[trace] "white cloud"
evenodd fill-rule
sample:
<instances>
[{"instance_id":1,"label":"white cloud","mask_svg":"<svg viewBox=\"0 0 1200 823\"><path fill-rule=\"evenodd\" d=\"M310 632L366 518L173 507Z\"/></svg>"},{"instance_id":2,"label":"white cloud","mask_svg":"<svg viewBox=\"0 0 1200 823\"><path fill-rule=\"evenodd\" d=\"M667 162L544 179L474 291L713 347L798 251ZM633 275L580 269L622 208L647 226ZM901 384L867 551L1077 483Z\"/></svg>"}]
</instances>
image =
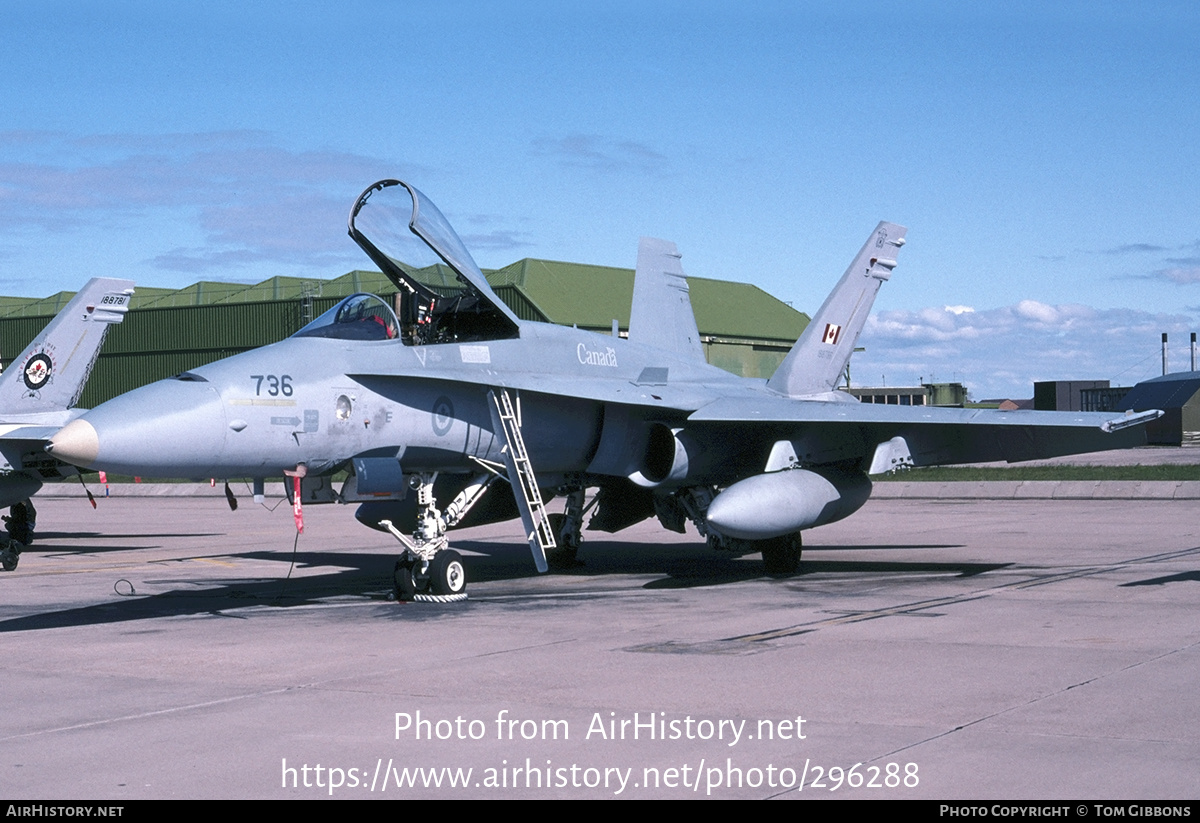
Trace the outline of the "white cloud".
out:
<instances>
[{"instance_id":1,"label":"white cloud","mask_svg":"<svg viewBox=\"0 0 1200 823\"><path fill-rule=\"evenodd\" d=\"M1061 379L1108 379L1115 385L1128 385L1160 374L1161 332L1169 332L1179 348L1172 356L1173 368L1186 368L1187 333L1200 324L1186 314L1158 314L1132 309L1101 309L1079 304L1051 305L1030 299L994 309L954 312L948 307L878 312L870 318L859 342L866 350L854 355L853 370L856 385L870 385L884 379L891 385L912 385L920 378L965 382L975 397L1031 397L1033 381Z\"/></svg>"},{"instance_id":2,"label":"white cloud","mask_svg":"<svg viewBox=\"0 0 1200 823\"><path fill-rule=\"evenodd\" d=\"M1058 311L1053 307L1037 301L1027 299L1019 302L1015 308L1016 313L1023 318L1042 324L1055 324L1059 319Z\"/></svg>"}]
</instances>

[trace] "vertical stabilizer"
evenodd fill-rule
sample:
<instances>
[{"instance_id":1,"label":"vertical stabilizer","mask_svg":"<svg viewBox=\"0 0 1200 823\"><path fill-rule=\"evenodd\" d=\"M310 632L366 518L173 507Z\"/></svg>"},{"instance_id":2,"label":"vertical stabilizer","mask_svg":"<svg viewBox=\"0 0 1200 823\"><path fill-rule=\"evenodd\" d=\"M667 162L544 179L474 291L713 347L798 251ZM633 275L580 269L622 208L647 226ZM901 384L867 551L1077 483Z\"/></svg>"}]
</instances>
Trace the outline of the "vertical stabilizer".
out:
<instances>
[{"instance_id":1,"label":"vertical stabilizer","mask_svg":"<svg viewBox=\"0 0 1200 823\"><path fill-rule=\"evenodd\" d=\"M110 326L122 321L128 309L134 283L127 280L96 278L90 280L0 376L0 413L34 413L66 410L73 407L78 401Z\"/></svg>"},{"instance_id":2,"label":"vertical stabilizer","mask_svg":"<svg viewBox=\"0 0 1200 823\"><path fill-rule=\"evenodd\" d=\"M881 221L845 273L767 384L773 390L792 397L796 397L832 391L837 387L868 316L881 284L889 278L894 267L899 249L905 242L906 227Z\"/></svg>"},{"instance_id":3,"label":"vertical stabilizer","mask_svg":"<svg viewBox=\"0 0 1200 823\"><path fill-rule=\"evenodd\" d=\"M628 336L630 341L666 350L682 356L703 360L704 356L690 299L687 280L681 265L681 257L674 243L654 238L640 238Z\"/></svg>"}]
</instances>

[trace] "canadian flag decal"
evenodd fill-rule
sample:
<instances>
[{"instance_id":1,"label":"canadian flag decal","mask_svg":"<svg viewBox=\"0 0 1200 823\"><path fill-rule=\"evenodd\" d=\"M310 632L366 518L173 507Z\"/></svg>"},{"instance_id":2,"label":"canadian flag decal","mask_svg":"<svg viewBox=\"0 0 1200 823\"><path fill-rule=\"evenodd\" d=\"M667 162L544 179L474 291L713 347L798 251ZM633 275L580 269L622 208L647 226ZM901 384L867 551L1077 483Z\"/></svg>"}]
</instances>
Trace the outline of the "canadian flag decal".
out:
<instances>
[{"instance_id":1,"label":"canadian flag decal","mask_svg":"<svg viewBox=\"0 0 1200 823\"><path fill-rule=\"evenodd\" d=\"M823 343L832 345L836 345L840 336L841 326L836 324L826 324L822 340Z\"/></svg>"}]
</instances>

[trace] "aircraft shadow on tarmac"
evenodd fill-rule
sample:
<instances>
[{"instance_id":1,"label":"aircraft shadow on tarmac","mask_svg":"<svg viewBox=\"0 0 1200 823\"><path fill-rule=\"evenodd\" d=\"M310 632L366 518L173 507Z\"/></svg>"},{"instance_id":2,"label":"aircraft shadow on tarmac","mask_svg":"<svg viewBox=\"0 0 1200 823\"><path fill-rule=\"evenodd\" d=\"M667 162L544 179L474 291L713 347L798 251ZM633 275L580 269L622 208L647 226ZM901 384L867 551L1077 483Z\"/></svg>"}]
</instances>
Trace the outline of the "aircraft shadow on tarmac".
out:
<instances>
[{"instance_id":1,"label":"aircraft shadow on tarmac","mask_svg":"<svg viewBox=\"0 0 1200 823\"><path fill-rule=\"evenodd\" d=\"M36 550L48 540L87 540L100 539L104 540L130 538L160 539L198 537L220 537L223 533L200 533L190 532L168 533L157 533L139 532L126 534L90 531L82 532L65 532L37 531L36 536L36 541L32 547L25 551ZM101 547L96 550L103 550L107 547Z\"/></svg>"},{"instance_id":2,"label":"aircraft shadow on tarmac","mask_svg":"<svg viewBox=\"0 0 1200 823\"><path fill-rule=\"evenodd\" d=\"M92 534L74 535L39 535L38 541L22 550L21 556L29 561L40 555L44 557L57 556L64 557L84 555L101 555L113 552L135 552L160 548L160 545L141 543L136 544L104 543L81 545L76 544L66 545L44 542L55 537L71 539L88 539ZM149 539L162 539L166 540L184 537L220 537L220 534L153 534L103 535L105 541L124 538Z\"/></svg>"},{"instance_id":3,"label":"aircraft shadow on tarmac","mask_svg":"<svg viewBox=\"0 0 1200 823\"><path fill-rule=\"evenodd\" d=\"M131 581L118 569L112 570L113 589L106 590L104 603L0 620L0 633L188 616L245 617L225 612L255 604L287 607L318 604L334 597L364 597L384 603L390 594L393 554L338 552L297 552L294 568L337 567L326 573L287 578L285 571L277 577L147 576L143 574ZM558 575L595 577L598 582L618 575L663 575L648 582L635 582L633 589L678 589L738 583L765 577L757 556L742 558L715 554L702 544L641 544L593 539L584 545L584 562ZM842 546L806 548L806 558L792 581L816 574L866 575L877 574L942 574L965 578L1006 567L1007 563L943 563L933 562L817 560L810 556L821 551L887 550L892 551L955 548L951 545ZM475 584L537 578L524 546L464 541L455 545L471 553L464 559L470 580ZM463 604L422 604L396 611L398 617L417 620L442 616L446 609L461 609ZM239 559L290 563L294 557L289 551L254 551L230 556ZM548 581L547 593L554 593Z\"/></svg>"},{"instance_id":4,"label":"aircraft shadow on tarmac","mask_svg":"<svg viewBox=\"0 0 1200 823\"><path fill-rule=\"evenodd\" d=\"M1180 573L1121 584L1121 587L1131 587L1157 585L1163 585L1169 583L1192 581L1200 582L1200 570Z\"/></svg>"},{"instance_id":5,"label":"aircraft shadow on tarmac","mask_svg":"<svg viewBox=\"0 0 1200 823\"><path fill-rule=\"evenodd\" d=\"M196 537L220 537L220 533L132 533L126 534L89 531L76 532L56 531L39 532L33 544L23 549L21 553L28 561L40 555L44 557L57 556L101 555L112 552L139 551L161 548L158 544L152 545L141 542L134 544L117 544L108 541L126 539L145 540L158 539L165 540ZM68 544L61 544L54 541L73 541Z\"/></svg>"},{"instance_id":6,"label":"aircraft shadow on tarmac","mask_svg":"<svg viewBox=\"0 0 1200 823\"><path fill-rule=\"evenodd\" d=\"M813 559L814 549L805 548L805 558L796 574L779 576L779 579L797 581L811 575L826 574L853 575L888 574L935 574L950 575L961 578L970 577L1007 567L1010 563L983 563L907 561L826 561ZM765 575L755 555L743 560L732 558L720 558L716 563L710 556L693 564L678 564L668 572L668 576L645 584L645 589L677 589L713 585L761 578ZM954 548L956 546L912 545L886 547L897 550ZM852 550L856 548L878 550L885 547L854 547L838 546L829 549L839 551Z\"/></svg>"},{"instance_id":7,"label":"aircraft shadow on tarmac","mask_svg":"<svg viewBox=\"0 0 1200 823\"><path fill-rule=\"evenodd\" d=\"M395 558L375 554L303 553L295 555L296 568L319 566L338 566L324 574L288 578L286 565L292 558L291 551L242 553L235 557L281 561L282 572L278 577L246 576L216 578L211 575L188 577L176 564L189 561L219 559L214 557L196 558L171 558L169 575L130 574L126 569L113 568L111 588L105 588L103 601L91 605L0 620L0 633L70 627L162 618L205 615L236 617L224 611L254 605L296 606L317 603L324 599L345 595L366 595L384 600L386 586L390 587L390 569Z\"/></svg>"}]
</instances>

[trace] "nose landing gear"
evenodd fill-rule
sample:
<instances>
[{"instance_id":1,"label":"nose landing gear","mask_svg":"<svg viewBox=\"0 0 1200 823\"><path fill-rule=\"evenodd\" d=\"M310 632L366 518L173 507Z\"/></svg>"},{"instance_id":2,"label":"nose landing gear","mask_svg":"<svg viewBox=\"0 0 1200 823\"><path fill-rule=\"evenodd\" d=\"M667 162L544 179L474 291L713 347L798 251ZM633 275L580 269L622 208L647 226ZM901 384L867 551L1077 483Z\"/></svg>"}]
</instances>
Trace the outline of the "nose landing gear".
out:
<instances>
[{"instance_id":1,"label":"nose landing gear","mask_svg":"<svg viewBox=\"0 0 1200 823\"><path fill-rule=\"evenodd\" d=\"M476 477L448 506L444 514L437 509L432 487L438 473L413 474L410 483L416 491L419 510L416 529L411 536L402 533L388 520L378 521L406 548L395 563L393 575L394 598L401 601L452 602L467 600L465 569L461 555L447 545L446 529L458 522L483 495L496 476L486 474Z\"/></svg>"}]
</instances>

